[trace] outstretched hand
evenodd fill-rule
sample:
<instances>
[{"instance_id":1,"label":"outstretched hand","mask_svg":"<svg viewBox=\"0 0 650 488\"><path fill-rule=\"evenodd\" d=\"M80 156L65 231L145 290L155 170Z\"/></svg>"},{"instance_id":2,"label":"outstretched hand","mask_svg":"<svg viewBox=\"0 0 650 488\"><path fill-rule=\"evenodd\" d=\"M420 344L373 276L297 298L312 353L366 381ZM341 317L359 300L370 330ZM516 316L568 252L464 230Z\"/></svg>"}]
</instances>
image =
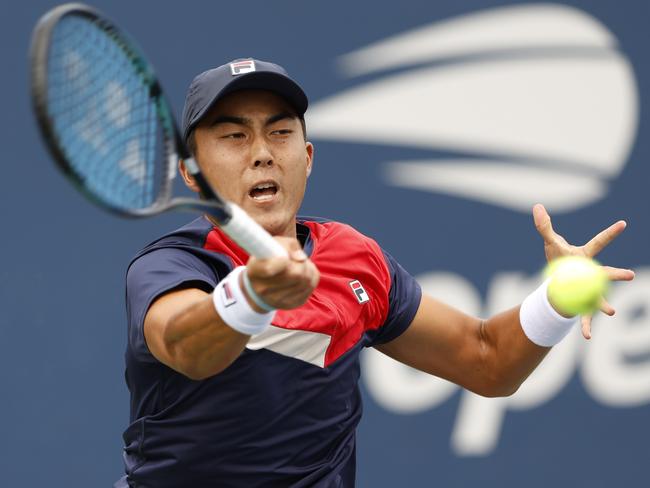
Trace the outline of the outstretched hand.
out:
<instances>
[{"instance_id":1,"label":"outstretched hand","mask_svg":"<svg viewBox=\"0 0 650 488\"><path fill-rule=\"evenodd\" d=\"M593 259L598 254L617 237L621 234L626 227L626 222L622 220L616 222L599 233L582 246L575 246L570 244L560 235L555 232L552 226L551 219L543 205L537 203L533 208L533 216L535 225L544 242L544 249L547 261L563 256L585 256ZM610 281L630 281L635 277L632 270L607 266L602 266ZM581 316L582 334L587 339L591 339L591 315ZM615 310L603 297L599 310L610 316L614 315Z\"/></svg>"}]
</instances>

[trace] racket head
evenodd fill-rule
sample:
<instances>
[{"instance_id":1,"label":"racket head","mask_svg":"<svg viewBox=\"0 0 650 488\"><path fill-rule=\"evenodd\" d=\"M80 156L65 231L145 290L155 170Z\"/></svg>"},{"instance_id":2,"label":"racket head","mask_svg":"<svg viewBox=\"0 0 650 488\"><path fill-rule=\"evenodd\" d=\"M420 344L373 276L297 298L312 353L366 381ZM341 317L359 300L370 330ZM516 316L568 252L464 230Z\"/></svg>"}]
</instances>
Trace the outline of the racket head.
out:
<instances>
[{"instance_id":1,"label":"racket head","mask_svg":"<svg viewBox=\"0 0 650 488\"><path fill-rule=\"evenodd\" d=\"M248 252L259 257L287 255L281 245L239 208L221 199L208 184L181 139L169 105L164 97L153 69L130 38L95 9L82 4L74 3L56 7L41 18L33 33L30 55L33 107L45 142L59 168L86 197L103 208L123 216L145 217L171 209L205 212L211 214L228 234ZM199 186L205 199L170 198L178 158L184 159L187 167Z\"/></svg>"},{"instance_id":2,"label":"racket head","mask_svg":"<svg viewBox=\"0 0 650 488\"><path fill-rule=\"evenodd\" d=\"M82 4L75 3L58 6L44 15L34 29L30 53L32 101L35 114L44 140L58 167L87 198L109 211L125 216L142 217L158 213L168 208L178 158L189 158L153 68L130 38L97 10Z\"/></svg>"}]
</instances>

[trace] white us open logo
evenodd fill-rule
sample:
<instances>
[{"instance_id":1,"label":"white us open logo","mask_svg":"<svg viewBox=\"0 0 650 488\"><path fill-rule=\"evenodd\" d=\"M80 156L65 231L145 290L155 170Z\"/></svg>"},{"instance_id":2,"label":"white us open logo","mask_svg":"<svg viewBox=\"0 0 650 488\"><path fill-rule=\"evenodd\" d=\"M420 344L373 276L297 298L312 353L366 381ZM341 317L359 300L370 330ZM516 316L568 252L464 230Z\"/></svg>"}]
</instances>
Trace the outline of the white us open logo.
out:
<instances>
[{"instance_id":1,"label":"white us open logo","mask_svg":"<svg viewBox=\"0 0 650 488\"><path fill-rule=\"evenodd\" d=\"M533 204L540 201L553 213L574 211L606 196L609 182L622 171L635 139L638 122L638 94L633 70L626 56L618 50L616 38L601 22L577 8L554 4L536 4L493 9L425 26L382 40L341 57L338 64L346 78L392 70L389 74L314 103L307 114L310 133L314 138L457 152L464 157L426 160L384 161L384 176L389 184L425 191L444 193L528 213Z\"/></svg>"}]
</instances>

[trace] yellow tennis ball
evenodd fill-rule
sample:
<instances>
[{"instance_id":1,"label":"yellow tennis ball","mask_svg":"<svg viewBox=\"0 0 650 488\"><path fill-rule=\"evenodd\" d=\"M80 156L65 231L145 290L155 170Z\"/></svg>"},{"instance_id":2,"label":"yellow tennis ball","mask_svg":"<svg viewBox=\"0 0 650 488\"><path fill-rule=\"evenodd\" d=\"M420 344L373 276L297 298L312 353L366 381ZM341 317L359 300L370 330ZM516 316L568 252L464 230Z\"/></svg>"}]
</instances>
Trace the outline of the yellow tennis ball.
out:
<instances>
[{"instance_id":1,"label":"yellow tennis ball","mask_svg":"<svg viewBox=\"0 0 650 488\"><path fill-rule=\"evenodd\" d=\"M592 313L598 309L602 298L607 290L609 281L605 272L596 261L586 257L572 256L565 256L554 260L547 265L545 272L550 279L548 287L548 298L554 308L564 315L582 315Z\"/></svg>"}]
</instances>

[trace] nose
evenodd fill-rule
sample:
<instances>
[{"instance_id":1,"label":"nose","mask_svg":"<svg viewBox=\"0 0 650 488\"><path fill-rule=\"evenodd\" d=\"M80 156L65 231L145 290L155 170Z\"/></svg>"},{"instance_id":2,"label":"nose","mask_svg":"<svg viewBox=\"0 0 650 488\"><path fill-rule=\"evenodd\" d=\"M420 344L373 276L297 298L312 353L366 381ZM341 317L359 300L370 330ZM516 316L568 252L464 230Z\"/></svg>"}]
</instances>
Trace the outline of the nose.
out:
<instances>
[{"instance_id":1,"label":"nose","mask_svg":"<svg viewBox=\"0 0 650 488\"><path fill-rule=\"evenodd\" d=\"M274 164L273 160L273 156L267 144L263 139L259 138L254 145L252 154L253 158L253 164L255 168L264 167L269 167Z\"/></svg>"}]
</instances>

